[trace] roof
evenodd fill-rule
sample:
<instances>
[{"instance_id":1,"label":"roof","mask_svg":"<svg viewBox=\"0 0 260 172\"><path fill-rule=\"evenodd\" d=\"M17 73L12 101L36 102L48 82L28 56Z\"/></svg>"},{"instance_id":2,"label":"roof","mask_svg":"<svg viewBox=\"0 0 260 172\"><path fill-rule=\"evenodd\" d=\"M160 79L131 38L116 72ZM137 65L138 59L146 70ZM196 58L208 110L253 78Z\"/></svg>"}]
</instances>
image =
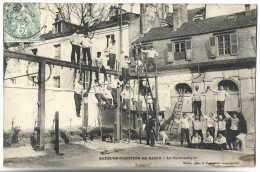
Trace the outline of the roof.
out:
<instances>
[{"instance_id":1,"label":"roof","mask_svg":"<svg viewBox=\"0 0 260 172\"><path fill-rule=\"evenodd\" d=\"M251 15L246 16L244 12L236 13L231 15L227 15L209 18L201 20L188 22L182 24L180 28L177 29L177 31L173 31L171 26L153 28L147 33L142 37L140 37L135 41L136 43L141 42L147 42L151 41L167 39L180 37L196 35L221 31L233 29L246 27L255 26L257 25L257 18L256 9L252 10L251 11Z\"/></svg>"},{"instance_id":2,"label":"roof","mask_svg":"<svg viewBox=\"0 0 260 172\"><path fill-rule=\"evenodd\" d=\"M99 23L96 25L91 26L91 28L95 28L95 30L96 30L112 27L117 26L119 24L118 21L119 16L112 16L108 21L104 21ZM125 25L123 24L128 24L128 22L130 22L139 18L140 18L140 15L135 13L128 12L123 14L122 15L122 24Z\"/></svg>"},{"instance_id":3,"label":"roof","mask_svg":"<svg viewBox=\"0 0 260 172\"><path fill-rule=\"evenodd\" d=\"M89 30L93 29L94 30L98 30L107 28L114 27L118 25L118 16L111 16L109 20L107 21L103 21L97 24L95 24L89 27ZM69 29L68 28L66 32L65 32L53 34L52 31L50 31L47 33L40 36L43 39L51 39L66 36L68 36L74 33ZM132 21L137 19L141 17L140 16L139 14L123 11L125 12L122 15L122 24L125 25ZM84 33L84 28L82 25L81 27L78 25L72 23L61 21L55 23L66 23L64 24L69 25L74 28L75 28L75 32L78 28L82 28L80 30L80 32Z\"/></svg>"},{"instance_id":4,"label":"roof","mask_svg":"<svg viewBox=\"0 0 260 172\"><path fill-rule=\"evenodd\" d=\"M189 10L188 11L188 22L191 22L194 16L198 15L202 15L205 11L205 7L200 7L202 8L197 8ZM169 24L173 25L173 17L172 13L169 13L166 18L165 21Z\"/></svg>"}]
</instances>

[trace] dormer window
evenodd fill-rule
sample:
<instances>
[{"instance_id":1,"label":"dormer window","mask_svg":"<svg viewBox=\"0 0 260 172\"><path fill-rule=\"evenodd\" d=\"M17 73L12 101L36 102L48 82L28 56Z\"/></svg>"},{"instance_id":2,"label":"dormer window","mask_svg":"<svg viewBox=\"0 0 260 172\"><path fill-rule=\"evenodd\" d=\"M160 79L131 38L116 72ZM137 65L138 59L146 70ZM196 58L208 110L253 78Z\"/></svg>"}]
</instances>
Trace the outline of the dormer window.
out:
<instances>
[{"instance_id":1,"label":"dormer window","mask_svg":"<svg viewBox=\"0 0 260 172\"><path fill-rule=\"evenodd\" d=\"M55 33L61 33L62 31L62 27L61 23L56 23L54 24L55 28Z\"/></svg>"}]
</instances>

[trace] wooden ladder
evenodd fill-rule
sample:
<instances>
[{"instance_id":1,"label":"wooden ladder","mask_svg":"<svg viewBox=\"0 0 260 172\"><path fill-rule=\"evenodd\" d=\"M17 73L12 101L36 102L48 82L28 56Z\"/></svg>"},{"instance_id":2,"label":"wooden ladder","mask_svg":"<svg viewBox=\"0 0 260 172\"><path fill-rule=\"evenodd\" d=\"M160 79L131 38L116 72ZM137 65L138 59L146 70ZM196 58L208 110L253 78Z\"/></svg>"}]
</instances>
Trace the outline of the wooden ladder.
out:
<instances>
[{"instance_id":1,"label":"wooden ladder","mask_svg":"<svg viewBox=\"0 0 260 172\"><path fill-rule=\"evenodd\" d=\"M179 123L177 123L176 124L175 119L180 120L181 118L182 111L183 107L183 102L184 98L185 88L184 90L180 90L180 92L179 96L172 113L172 117L169 118L171 118L170 123L166 129L166 130L170 132L174 132L174 129L177 133L179 127Z\"/></svg>"}]
</instances>

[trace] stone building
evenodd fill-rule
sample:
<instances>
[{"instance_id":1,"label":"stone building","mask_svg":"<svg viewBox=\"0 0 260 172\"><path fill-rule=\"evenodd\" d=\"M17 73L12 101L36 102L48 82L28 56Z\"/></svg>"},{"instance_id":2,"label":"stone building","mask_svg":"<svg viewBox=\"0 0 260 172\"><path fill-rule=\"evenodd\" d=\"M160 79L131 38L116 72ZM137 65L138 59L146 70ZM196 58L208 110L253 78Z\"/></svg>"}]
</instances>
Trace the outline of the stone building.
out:
<instances>
[{"instance_id":1,"label":"stone building","mask_svg":"<svg viewBox=\"0 0 260 172\"><path fill-rule=\"evenodd\" d=\"M204 17L207 9L203 8L193 11L195 15L191 17L184 4L173 8L173 15L168 15L165 22L164 26L150 29L144 36L137 39L135 43L141 42L143 46L153 45L160 56L155 60L158 66L159 80L159 106L165 111L166 119L171 116L175 104L179 95L179 91L185 89L183 112L192 113L192 92L197 84L201 90L206 90L208 85L213 89L217 90L220 86L224 86L224 89L229 92L230 96L226 101L225 110L231 112L241 110L244 115L247 122L248 132L252 134L255 130L255 100L256 52L256 37L257 15L256 9L250 11L250 5L245 5L245 11L233 14L207 18ZM206 114L210 112L216 113L216 95L209 91L202 95L202 112Z\"/></svg>"}]
</instances>

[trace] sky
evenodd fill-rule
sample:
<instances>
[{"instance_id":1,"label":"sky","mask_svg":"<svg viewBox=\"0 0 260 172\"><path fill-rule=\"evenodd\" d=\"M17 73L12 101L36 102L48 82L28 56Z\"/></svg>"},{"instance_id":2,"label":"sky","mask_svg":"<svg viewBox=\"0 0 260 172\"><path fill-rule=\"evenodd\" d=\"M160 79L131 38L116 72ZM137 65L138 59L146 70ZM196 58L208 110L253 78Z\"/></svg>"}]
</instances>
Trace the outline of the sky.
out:
<instances>
[{"instance_id":1,"label":"sky","mask_svg":"<svg viewBox=\"0 0 260 172\"><path fill-rule=\"evenodd\" d=\"M207 4L207 9L208 17L213 17L221 15L225 15L235 13L240 12L245 10L244 4L237 5L233 4ZM46 33L51 30L52 30L52 25L54 22L54 20L55 16L51 13L49 11L43 10L41 12L41 25L45 24L47 27L44 31L44 29L41 30L41 34ZM188 10L191 9L193 9L203 7L206 5L204 4L188 4L187 6ZM135 13L140 13L140 4L136 3L135 3L132 8L132 12ZM130 12L131 10L131 4L125 4L127 3L123 4L122 8ZM172 4L168 4L169 6L169 11L172 12ZM256 7L256 5L251 5L251 9L257 8ZM107 4L108 8L109 7L113 4ZM114 4L112 5L116 5L118 4Z\"/></svg>"}]
</instances>

